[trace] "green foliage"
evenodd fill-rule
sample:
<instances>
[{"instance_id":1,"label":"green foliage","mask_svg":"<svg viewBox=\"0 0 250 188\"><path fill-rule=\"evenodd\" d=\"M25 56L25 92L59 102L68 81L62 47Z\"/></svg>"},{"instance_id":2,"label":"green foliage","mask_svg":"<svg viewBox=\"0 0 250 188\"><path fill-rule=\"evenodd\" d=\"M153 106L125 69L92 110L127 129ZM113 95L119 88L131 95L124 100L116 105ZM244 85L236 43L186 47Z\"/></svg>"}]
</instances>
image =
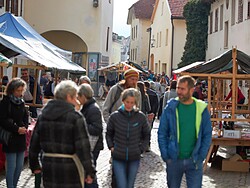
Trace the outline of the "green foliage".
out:
<instances>
[{"instance_id":1,"label":"green foliage","mask_svg":"<svg viewBox=\"0 0 250 188\"><path fill-rule=\"evenodd\" d=\"M185 5L183 14L186 20L187 30L187 34L185 46L183 55L181 59L182 61L178 64L178 68L180 68L187 65L197 61L204 61L205 59L207 45L208 25L208 17L210 10L210 4L205 2L201 0L191 0Z\"/></svg>"}]
</instances>

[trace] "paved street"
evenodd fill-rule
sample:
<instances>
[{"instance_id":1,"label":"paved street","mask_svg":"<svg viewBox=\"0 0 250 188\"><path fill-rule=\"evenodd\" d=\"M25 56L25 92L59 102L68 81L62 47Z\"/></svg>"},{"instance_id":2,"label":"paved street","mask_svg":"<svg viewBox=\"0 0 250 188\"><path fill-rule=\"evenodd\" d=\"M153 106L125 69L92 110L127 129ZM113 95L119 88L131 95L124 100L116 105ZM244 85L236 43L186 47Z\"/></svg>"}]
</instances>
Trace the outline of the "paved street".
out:
<instances>
[{"instance_id":1,"label":"paved street","mask_svg":"<svg viewBox=\"0 0 250 188\"><path fill-rule=\"evenodd\" d=\"M157 142L157 134L159 123L157 119L152 130L151 145L151 152L145 153L143 158L141 160L141 164L137 176L135 186L137 188L166 188L166 180L165 165L162 160L161 160ZM203 177L203 187L208 188L250 188L250 173L228 172L223 172L210 167L210 163ZM105 148L100 154L97 165L97 171L98 181L100 188L110 188L111 173L109 161L110 157L110 152L105 144ZM31 173L26 164L21 176L18 186L18 188L30 188L34 187L34 177ZM220 148L219 154L224 157L228 157L228 152L224 153L228 150L231 151L235 151L235 148ZM2 173L0 177L0 188L6 187L4 173ZM182 183L182 187L185 188L185 178Z\"/></svg>"}]
</instances>

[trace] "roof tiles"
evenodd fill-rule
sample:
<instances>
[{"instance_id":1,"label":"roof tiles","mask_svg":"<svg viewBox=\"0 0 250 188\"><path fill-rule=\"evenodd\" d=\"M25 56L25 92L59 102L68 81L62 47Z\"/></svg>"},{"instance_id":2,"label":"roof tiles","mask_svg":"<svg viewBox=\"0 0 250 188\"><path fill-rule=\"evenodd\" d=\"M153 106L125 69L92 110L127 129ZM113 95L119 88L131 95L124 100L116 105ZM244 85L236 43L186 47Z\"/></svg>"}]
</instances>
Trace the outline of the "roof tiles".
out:
<instances>
[{"instance_id":1,"label":"roof tiles","mask_svg":"<svg viewBox=\"0 0 250 188\"><path fill-rule=\"evenodd\" d=\"M135 17L139 19L150 19L154 8L155 0L140 0L138 1L131 6L130 9L134 7L135 13Z\"/></svg>"},{"instance_id":2,"label":"roof tiles","mask_svg":"<svg viewBox=\"0 0 250 188\"><path fill-rule=\"evenodd\" d=\"M171 12L173 18L183 18L183 11L184 7L188 1L189 0L168 0Z\"/></svg>"}]
</instances>

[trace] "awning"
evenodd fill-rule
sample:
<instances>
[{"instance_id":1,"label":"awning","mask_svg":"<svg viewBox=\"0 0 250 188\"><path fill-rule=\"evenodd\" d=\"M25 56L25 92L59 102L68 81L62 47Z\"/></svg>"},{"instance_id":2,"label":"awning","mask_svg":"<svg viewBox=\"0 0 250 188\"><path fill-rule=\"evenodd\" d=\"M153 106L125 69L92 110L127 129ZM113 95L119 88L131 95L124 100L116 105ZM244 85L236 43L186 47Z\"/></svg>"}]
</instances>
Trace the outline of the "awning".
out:
<instances>
[{"instance_id":1,"label":"awning","mask_svg":"<svg viewBox=\"0 0 250 188\"><path fill-rule=\"evenodd\" d=\"M213 74L225 71L232 71L233 64L232 59L232 50L228 50L222 54L206 62L200 63L202 64L197 64L196 66L192 66L193 64L185 66L185 67L178 69L174 71L175 73L179 72L183 72L181 69L185 70L185 72L196 73L211 73ZM243 74L245 73L250 74L250 56L239 50L237 50L237 58L236 56L238 67L238 73Z\"/></svg>"},{"instance_id":2,"label":"awning","mask_svg":"<svg viewBox=\"0 0 250 188\"><path fill-rule=\"evenodd\" d=\"M104 67L102 67L97 70L102 71L110 71L114 70L114 71L123 69L124 66L126 66L131 69L133 69L140 73L143 71L139 70L138 69L133 67L125 62L117 62L119 63L115 63Z\"/></svg>"},{"instance_id":3,"label":"awning","mask_svg":"<svg viewBox=\"0 0 250 188\"><path fill-rule=\"evenodd\" d=\"M25 22L23 19L16 17L9 13L4 13L0 18L0 52L4 55L9 58L14 57L20 54L25 57L47 67L65 70L85 72L86 70L80 66L65 57L58 52L58 48L53 45L37 33L35 34L34 29L31 33L31 25L27 31L28 26L27 22L23 25L20 24Z\"/></svg>"}]
</instances>

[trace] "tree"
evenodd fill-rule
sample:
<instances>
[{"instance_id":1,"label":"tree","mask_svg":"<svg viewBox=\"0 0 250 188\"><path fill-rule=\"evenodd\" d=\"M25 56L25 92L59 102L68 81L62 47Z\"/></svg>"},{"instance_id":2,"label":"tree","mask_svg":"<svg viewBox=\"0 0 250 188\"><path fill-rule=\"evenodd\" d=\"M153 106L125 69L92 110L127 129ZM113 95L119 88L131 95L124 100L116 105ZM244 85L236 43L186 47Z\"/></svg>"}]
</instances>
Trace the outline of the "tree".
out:
<instances>
[{"instance_id":1,"label":"tree","mask_svg":"<svg viewBox=\"0 0 250 188\"><path fill-rule=\"evenodd\" d=\"M187 33L186 42L185 44L183 56L182 55L181 61L178 65L178 68L180 68L187 65L197 61L204 61L205 59L207 46L208 24L208 17L210 10L210 3L207 2L203 0L191 0L184 6L184 10L183 14L186 20L187 29Z\"/></svg>"}]
</instances>

